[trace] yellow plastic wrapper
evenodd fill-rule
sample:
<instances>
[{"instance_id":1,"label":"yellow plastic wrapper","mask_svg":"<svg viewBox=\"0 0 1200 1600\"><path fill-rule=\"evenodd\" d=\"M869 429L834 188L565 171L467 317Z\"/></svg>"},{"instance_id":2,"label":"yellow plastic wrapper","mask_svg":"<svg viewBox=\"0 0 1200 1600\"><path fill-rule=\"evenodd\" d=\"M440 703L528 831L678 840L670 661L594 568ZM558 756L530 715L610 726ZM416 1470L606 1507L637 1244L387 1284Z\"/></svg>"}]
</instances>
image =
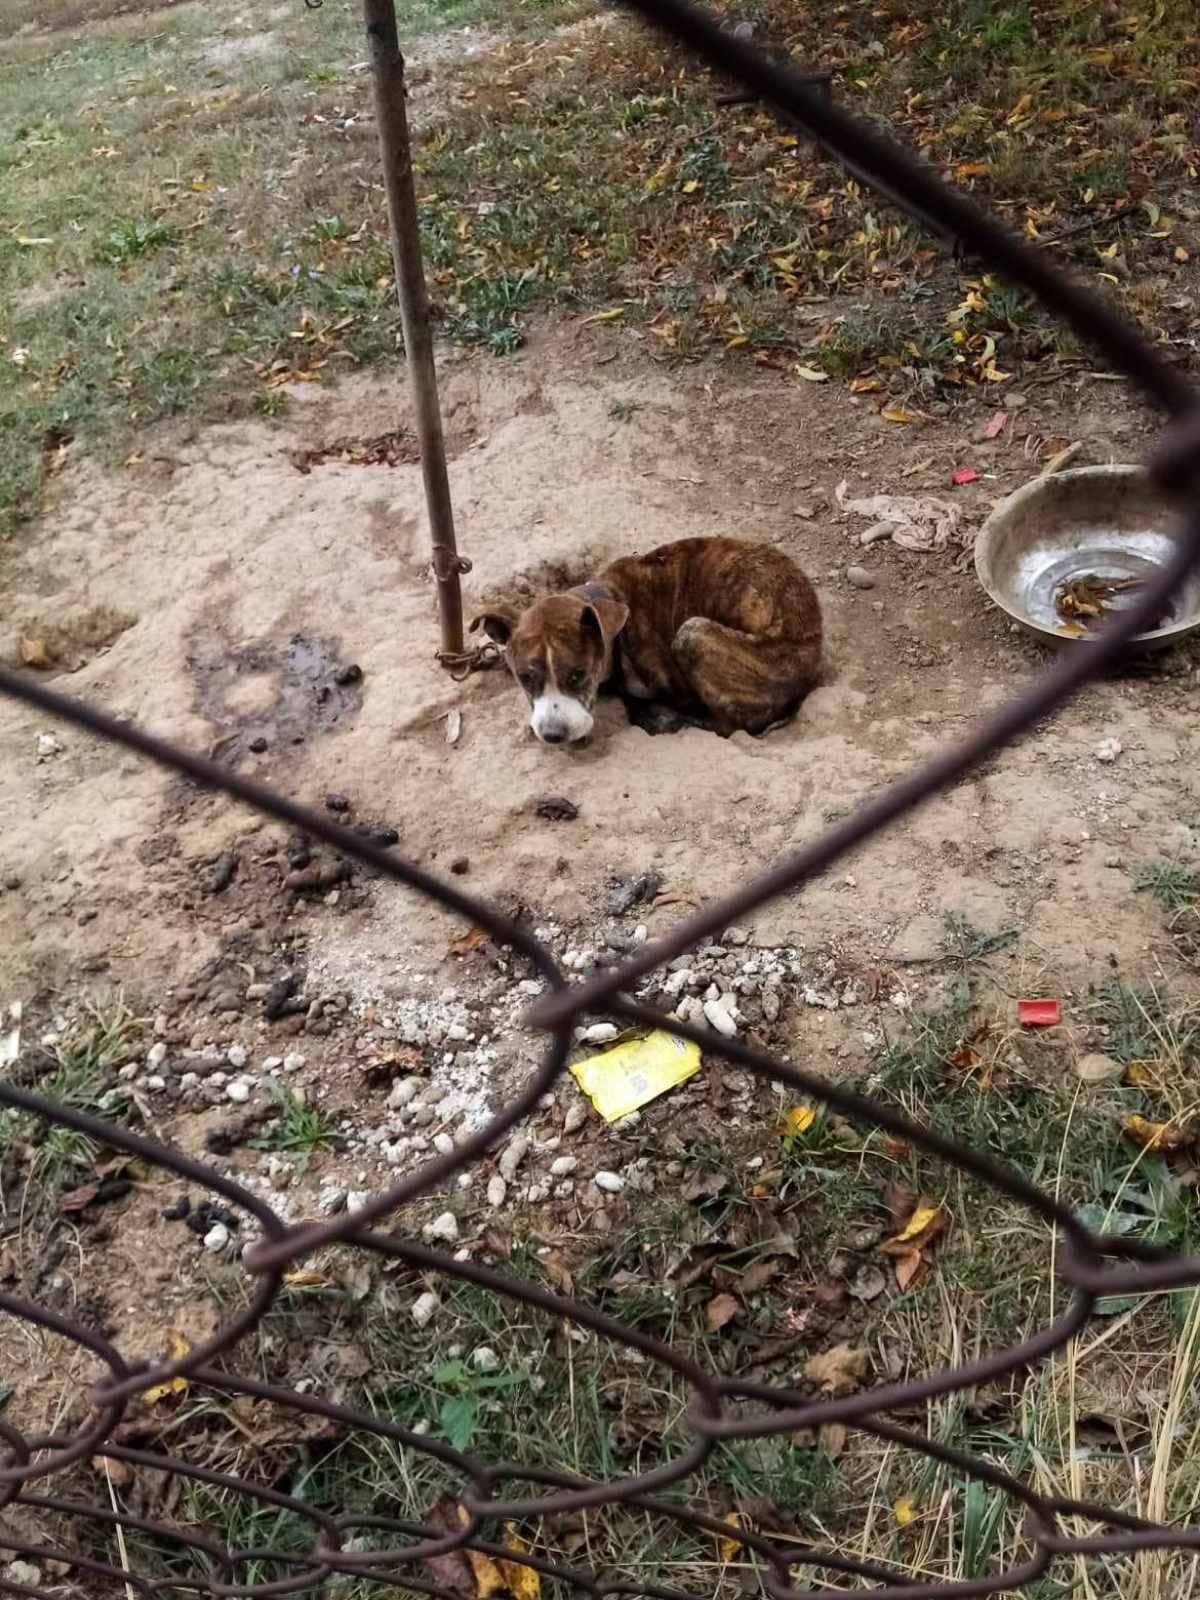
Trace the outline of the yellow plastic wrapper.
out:
<instances>
[{"instance_id":1,"label":"yellow plastic wrapper","mask_svg":"<svg viewBox=\"0 0 1200 1600\"><path fill-rule=\"evenodd\" d=\"M699 1045L661 1030L655 1030L625 1041L572 1066L570 1071L601 1116L610 1123L628 1115L695 1074L702 1064Z\"/></svg>"}]
</instances>

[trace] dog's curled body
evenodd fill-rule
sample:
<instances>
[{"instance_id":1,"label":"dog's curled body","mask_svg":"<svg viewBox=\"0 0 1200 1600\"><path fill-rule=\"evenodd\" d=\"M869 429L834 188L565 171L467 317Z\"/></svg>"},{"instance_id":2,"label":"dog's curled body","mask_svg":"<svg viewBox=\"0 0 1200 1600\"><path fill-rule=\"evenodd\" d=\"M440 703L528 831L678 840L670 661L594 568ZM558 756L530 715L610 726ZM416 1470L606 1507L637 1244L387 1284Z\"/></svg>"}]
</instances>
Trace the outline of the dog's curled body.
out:
<instances>
[{"instance_id":1,"label":"dog's curled body","mask_svg":"<svg viewBox=\"0 0 1200 1600\"><path fill-rule=\"evenodd\" d=\"M627 696L698 717L726 736L741 729L758 735L790 715L819 678L822 643L821 611L812 583L788 557L774 548L728 538L691 538L613 562L595 581L538 600L520 616L506 610L489 611L473 621L505 648L507 663L531 702L531 728L544 743L568 743L588 736L592 726L592 707L601 685L609 682Z\"/></svg>"},{"instance_id":2,"label":"dog's curled body","mask_svg":"<svg viewBox=\"0 0 1200 1600\"><path fill-rule=\"evenodd\" d=\"M708 714L718 732L748 731L757 734L791 714L819 677L823 623L817 597L809 580L787 556L772 547L726 538L693 538L612 563L599 581L629 607L629 616L617 639L624 689L633 696ZM630 604L625 595L637 595L637 605Z\"/></svg>"}]
</instances>

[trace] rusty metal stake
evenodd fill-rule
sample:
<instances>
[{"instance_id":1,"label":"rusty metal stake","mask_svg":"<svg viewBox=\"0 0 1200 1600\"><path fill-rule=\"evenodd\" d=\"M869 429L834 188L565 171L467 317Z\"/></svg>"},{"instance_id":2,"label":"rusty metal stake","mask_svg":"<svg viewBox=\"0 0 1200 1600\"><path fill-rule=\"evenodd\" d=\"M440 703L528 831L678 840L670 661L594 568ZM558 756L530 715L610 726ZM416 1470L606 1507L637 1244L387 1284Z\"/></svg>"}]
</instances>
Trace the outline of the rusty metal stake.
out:
<instances>
[{"instance_id":1,"label":"rusty metal stake","mask_svg":"<svg viewBox=\"0 0 1200 1600\"><path fill-rule=\"evenodd\" d=\"M440 659L451 668L465 661L460 576L470 565L457 552L421 249L406 103L403 57L399 48L394 0L364 0L364 15L373 80L377 126L388 204L391 240L406 357L413 396L432 547L432 565L437 586L441 633Z\"/></svg>"}]
</instances>

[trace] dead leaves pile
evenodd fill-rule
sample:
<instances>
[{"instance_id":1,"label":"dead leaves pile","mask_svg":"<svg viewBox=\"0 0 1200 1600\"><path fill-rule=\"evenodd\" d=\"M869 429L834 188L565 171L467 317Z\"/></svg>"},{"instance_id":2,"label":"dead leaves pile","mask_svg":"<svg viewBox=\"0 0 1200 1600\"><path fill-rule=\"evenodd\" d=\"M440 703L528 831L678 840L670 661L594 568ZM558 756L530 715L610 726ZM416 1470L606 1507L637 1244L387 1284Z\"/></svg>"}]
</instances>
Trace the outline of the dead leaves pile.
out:
<instances>
[{"instance_id":1,"label":"dead leaves pile","mask_svg":"<svg viewBox=\"0 0 1200 1600\"><path fill-rule=\"evenodd\" d=\"M465 1547L427 1558L424 1562L434 1581L442 1590L469 1600L492 1600L496 1596L505 1596L512 1600L540 1600L540 1573L520 1559L528 1554L528 1547L522 1540L514 1523L505 1523L503 1549L508 1555L493 1554L476 1548ZM429 1529L453 1533L470 1525L470 1515L461 1504L447 1497L439 1500L427 1512L424 1521Z\"/></svg>"}]
</instances>

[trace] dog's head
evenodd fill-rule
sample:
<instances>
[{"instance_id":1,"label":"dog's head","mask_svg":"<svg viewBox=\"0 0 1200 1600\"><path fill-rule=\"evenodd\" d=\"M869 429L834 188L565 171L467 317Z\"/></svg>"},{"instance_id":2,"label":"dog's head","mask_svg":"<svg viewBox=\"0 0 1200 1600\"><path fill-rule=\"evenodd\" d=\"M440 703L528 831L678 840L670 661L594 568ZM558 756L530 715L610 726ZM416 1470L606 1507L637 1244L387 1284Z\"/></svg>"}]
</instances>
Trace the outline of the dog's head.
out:
<instances>
[{"instance_id":1,"label":"dog's head","mask_svg":"<svg viewBox=\"0 0 1200 1600\"><path fill-rule=\"evenodd\" d=\"M543 597L519 615L507 609L489 611L472 620L471 631L481 628L504 650L507 663L531 704L530 726L539 740L552 745L586 739L593 727L592 709L599 688L611 671L614 641L628 618L628 607L612 598L587 599L568 593Z\"/></svg>"}]
</instances>

